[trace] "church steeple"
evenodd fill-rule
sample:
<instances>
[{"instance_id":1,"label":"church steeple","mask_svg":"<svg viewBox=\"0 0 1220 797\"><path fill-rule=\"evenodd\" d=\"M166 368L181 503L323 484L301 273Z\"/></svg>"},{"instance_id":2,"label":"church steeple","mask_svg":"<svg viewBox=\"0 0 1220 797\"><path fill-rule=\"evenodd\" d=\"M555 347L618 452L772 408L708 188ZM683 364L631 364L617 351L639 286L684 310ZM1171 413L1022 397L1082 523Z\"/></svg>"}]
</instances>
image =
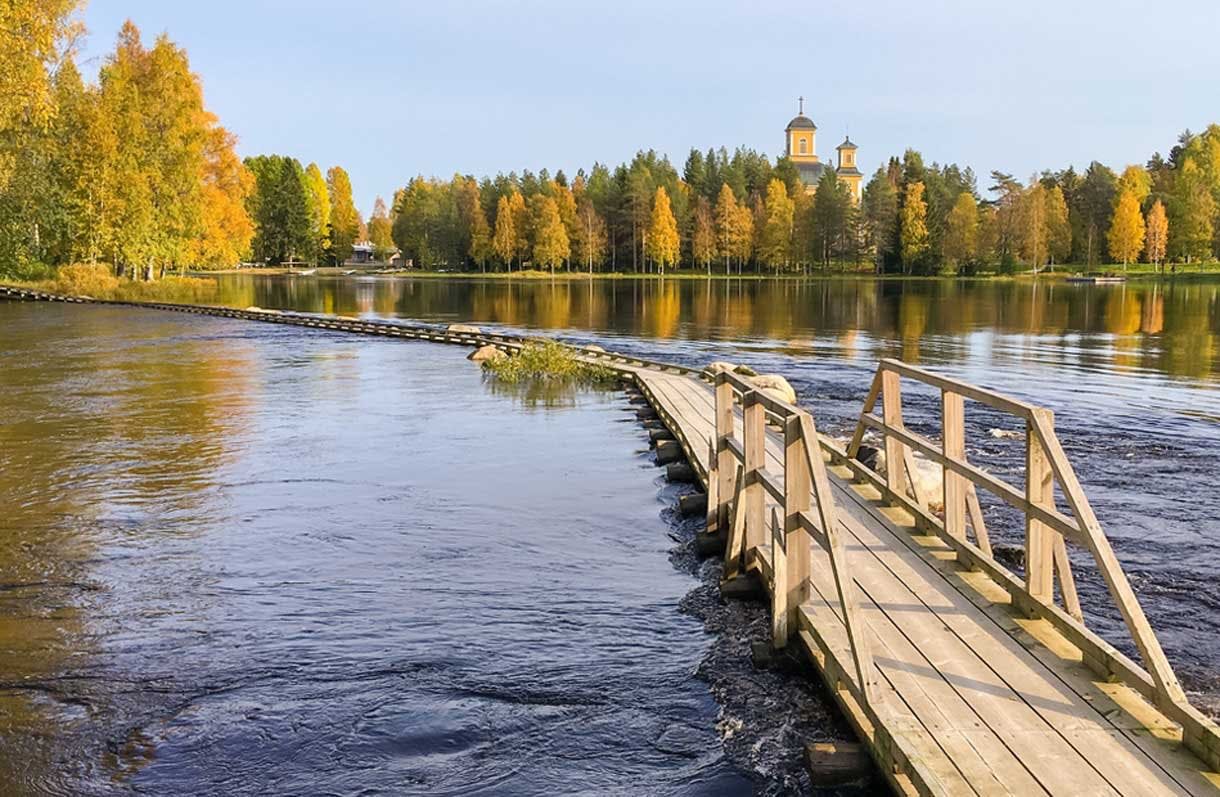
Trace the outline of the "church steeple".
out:
<instances>
[{"instance_id":1,"label":"church steeple","mask_svg":"<svg viewBox=\"0 0 1220 797\"><path fill-rule=\"evenodd\" d=\"M818 163L816 152L816 136L817 126L803 113L804 96L799 96L798 101L798 115L789 122L785 130L785 152L788 158L795 162Z\"/></svg>"}]
</instances>

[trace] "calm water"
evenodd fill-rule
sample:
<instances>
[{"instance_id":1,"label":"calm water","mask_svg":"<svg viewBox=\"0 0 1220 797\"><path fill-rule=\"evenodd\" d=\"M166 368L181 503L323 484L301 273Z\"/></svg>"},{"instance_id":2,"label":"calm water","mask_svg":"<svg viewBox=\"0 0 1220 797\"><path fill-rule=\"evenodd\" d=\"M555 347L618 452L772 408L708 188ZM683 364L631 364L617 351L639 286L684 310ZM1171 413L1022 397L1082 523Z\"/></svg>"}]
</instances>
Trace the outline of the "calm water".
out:
<instances>
[{"instance_id":1,"label":"calm water","mask_svg":"<svg viewBox=\"0 0 1220 797\"><path fill-rule=\"evenodd\" d=\"M671 560L674 527L659 510L660 481L622 393L580 392L545 401L491 388L459 348L372 340L176 314L0 302L0 507L0 793L90 794L133 791L151 794L715 794L748 792L750 781L727 761L715 726L721 709L695 671L711 644L700 620L677 609L698 581Z\"/></svg>"},{"instance_id":2,"label":"calm water","mask_svg":"<svg viewBox=\"0 0 1220 797\"><path fill-rule=\"evenodd\" d=\"M879 357L890 356L992 387L1054 410L1060 437L1171 658L1196 700L1214 715L1220 714L1220 368L1220 280L1184 280L1092 286L1059 283L837 280L771 281L638 280L529 282L367 278L300 278L238 275L223 278L222 293L230 304L436 321L471 320L495 328L538 331L692 365L726 358L787 375L825 432L849 434ZM972 406L967 411L970 458L1018 485L1023 484L1021 442L1007 437L1012 422ZM1092 624L1131 655L1135 653L1090 562L1073 554L1086 612ZM908 424L930 431L936 428L938 401L930 392L909 389ZM991 503L987 521L1001 542L1020 544L1021 528L1013 514Z\"/></svg>"}]
</instances>

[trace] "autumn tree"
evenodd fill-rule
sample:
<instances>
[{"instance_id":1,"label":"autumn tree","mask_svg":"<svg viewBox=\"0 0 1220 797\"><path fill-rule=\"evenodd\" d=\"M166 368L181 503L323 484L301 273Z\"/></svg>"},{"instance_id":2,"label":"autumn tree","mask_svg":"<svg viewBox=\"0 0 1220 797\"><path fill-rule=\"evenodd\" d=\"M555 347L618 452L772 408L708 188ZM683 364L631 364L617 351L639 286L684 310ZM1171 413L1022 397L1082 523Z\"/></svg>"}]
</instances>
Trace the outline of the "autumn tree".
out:
<instances>
[{"instance_id":1,"label":"autumn tree","mask_svg":"<svg viewBox=\"0 0 1220 797\"><path fill-rule=\"evenodd\" d=\"M392 234L392 224L387 206L382 197L378 196L375 201L372 213L367 223L368 238L373 247L373 259L379 262L386 262L394 251L394 244Z\"/></svg>"},{"instance_id":2,"label":"autumn tree","mask_svg":"<svg viewBox=\"0 0 1220 797\"><path fill-rule=\"evenodd\" d=\"M1145 250L1149 261L1157 269L1164 261L1167 249L1168 233L1168 220L1163 203L1158 199L1153 204L1147 215L1146 228Z\"/></svg>"},{"instance_id":3,"label":"autumn tree","mask_svg":"<svg viewBox=\"0 0 1220 797\"><path fill-rule=\"evenodd\" d=\"M717 254L717 249L715 225L711 206L706 197L701 196L697 198L692 220L691 241L691 256L694 263L704 266L710 276L711 263Z\"/></svg>"},{"instance_id":4,"label":"autumn tree","mask_svg":"<svg viewBox=\"0 0 1220 797\"><path fill-rule=\"evenodd\" d=\"M253 224L246 209L246 203L254 188L254 177L237 156L235 151L236 137L218 125L211 128L205 147L203 168L200 178L202 186L201 226L198 238L191 242L188 258L192 264L214 267L232 267L248 256L254 233Z\"/></svg>"},{"instance_id":5,"label":"autumn tree","mask_svg":"<svg viewBox=\"0 0 1220 797\"><path fill-rule=\"evenodd\" d=\"M663 186L658 186L654 197L647 237L647 254L651 261L664 273L666 267L673 267L678 261L681 243L676 220L672 211L669 195Z\"/></svg>"},{"instance_id":6,"label":"autumn tree","mask_svg":"<svg viewBox=\"0 0 1220 797\"><path fill-rule=\"evenodd\" d=\"M595 266L601 265L605 259L608 242L607 226L602 216L598 213L591 197L583 194L577 205L577 215L576 234L573 241L576 258L592 273Z\"/></svg>"},{"instance_id":7,"label":"autumn tree","mask_svg":"<svg viewBox=\"0 0 1220 797\"><path fill-rule=\"evenodd\" d=\"M1125 269L1130 261L1137 260L1144 247L1145 227L1135 192L1130 189L1123 189L1119 195L1110 227L1107 234L1107 240L1111 256L1121 260Z\"/></svg>"},{"instance_id":8,"label":"autumn tree","mask_svg":"<svg viewBox=\"0 0 1220 797\"><path fill-rule=\"evenodd\" d=\"M1023 192L1019 202L1019 233L1018 238L1020 251L1025 260L1030 264L1034 272L1038 272L1046 261L1048 256L1048 248L1049 228L1047 216L1047 189L1040 183L1035 182L1032 186Z\"/></svg>"},{"instance_id":9,"label":"autumn tree","mask_svg":"<svg viewBox=\"0 0 1220 797\"><path fill-rule=\"evenodd\" d=\"M946 220L946 229L942 244L942 250L945 261L956 270L960 270L975 257L978 246L978 234L979 220L977 203L972 193L963 191L957 198Z\"/></svg>"},{"instance_id":10,"label":"autumn tree","mask_svg":"<svg viewBox=\"0 0 1220 797\"><path fill-rule=\"evenodd\" d=\"M1187 156L1183 160L1175 179L1172 200L1168 208L1170 236L1169 241L1170 256L1188 261L1205 259L1211 255L1217 205L1209 186L1205 172L1199 167L1194 158Z\"/></svg>"},{"instance_id":11,"label":"autumn tree","mask_svg":"<svg viewBox=\"0 0 1220 797\"><path fill-rule=\"evenodd\" d=\"M522 200L520 194L514 191L510 196L501 196L498 201L492 244L493 252L505 265L510 270L518 249L515 220L514 203Z\"/></svg>"},{"instance_id":12,"label":"autumn tree","mask_svg":"<svg viewBox=\"0 0 1220 797\"><path fill-rule=\"evenodd\" d=\"M333 166L327 172L327 186L331 209L329 239L330 247L329 256L332 262L339 264L347 262L351 257L354 245L359 237L361 222L360 215L354 203L351 184L347 172L339 166Z\"/></svg>"},{"instance_id":13,"label":"autumn tree","mask_svg":"<svg viewBox=\"0 0 1220 797\"><path fill-rule=\"evenodd\" d=\"M72 16L81 4L79 0L39 0L35 2L10 2L0 3L0 191L5 190L24 146L29 143L29 134L47 129L54 118L56 108L52 78L68 44L81 28Z\"/></svg>"},{"instance_id":14,"label":"autumn tree","mask_svg":"<svg viewBox=\"0 0 1220 797\"><path fill-rule=\"evenodd\" d=\"M1048 243L1048 251L1051 264L1065 262L1070 258L1072 246L1072 232L1069 209L1061 186L1055 185L1046 193L1046 216Z\"/></svg>"},{"instance_id":15,"label":"autumn tree","mask_svg":"<svg viewBox=\"0 0 1220 797\"><path fill-rule=\"evenodd\" d=\"M790 262L795 215L795 204L789 196L786 184L778 179L772 179L768 184L764 205L764 222L760 237L759 259L777 268L782 265L786 266Z\"/></svg>"},{"instance_id":16,"label":"autumn tree","mask_svg":"<svg viewBox=\"0 0 1220 797\"><path fill-rule=\"evenodd\" d=\"M534 238L533 257L536 264L550 268L552 274L556 266L565 262L570 256L570 245L566 229L562 221L556 201L548 196L540 196L536 206L536 216L534 220Z\"/></svg>"},{"instance_id":17,"label":"autumn tree","mask_svg":"<svg viewBox=\"0 0 1220 797\"><path fill-rule=\"evenodd\" d=\"M721 185L715 209L715 229L718 255L724 258L726 274L729 270L730 258L737 252L740 235L738 209L734 192L727 182Z\"/></svg>"},{"instance_id":18,"label":"autumn tree","mask_svg":"<svg viewBox=\"0 0 1220 797\"><path fill-rule=\"evenodd\" d=\"M905 270L909 273L926 255L928 248L928 232L926 224L926 205L923 200L924 183L916 181L906 186L900 213L900 251Z\"/></svg>"},{"instance_id":19,"label":"autumn tree","mask_svg":"<svg viewBox=\"0 0 1220 797\"><path fill-rule=\"evenodd\" d=\"M310 163L305 170L303 181L308 206L309 224L309 254L310 262L317 263L323 262L328 259L330 248L330 234L331 206L329 193L325 177L316 163Z\"/></svg>"}]
</instances>

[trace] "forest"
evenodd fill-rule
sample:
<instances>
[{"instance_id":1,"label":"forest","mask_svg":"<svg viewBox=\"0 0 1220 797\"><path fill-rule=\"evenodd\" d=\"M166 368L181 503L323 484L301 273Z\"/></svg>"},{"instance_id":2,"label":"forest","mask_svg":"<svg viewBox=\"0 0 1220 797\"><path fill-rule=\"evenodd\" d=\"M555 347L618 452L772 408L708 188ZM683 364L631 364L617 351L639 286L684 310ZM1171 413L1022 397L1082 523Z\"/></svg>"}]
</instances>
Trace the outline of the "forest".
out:
<instances>
[{"instance_id":1,"label":"forest","mask_svg":"<svg viewBox=\"0 0 1220 797\"><path fill-rule=\"evenodd\" d=\"M74 44L83 33L75 19L76 0L0 6L0 275L34 280L70 263L106 264L119 277L151 279L168 271L293 263L342 265L359 242L371 244L374 258L424 270L664 273L679 268L714 274L781 274L847 270L914 275L1008 274L1069 264L1086 268L1214 262L1220 253L1220 125L1182 134L1167 152L1116 170L1100 163L1043 171L1024 180L996 170L981 182L971 168L926 161L916 149L888 159L874 171L858 205L829 168L811 194L791 162L746 148L691 150L680 169L651 149L613 167L598 162L570 176L544 168L490 176L414 177L387 202L379 197L366 220L356 208L348 173L282 155L237 156L237 138L206 109L201 81L184 52L163 34L149 48L129 21L92 82L73 63Z\"/></svg>"}]
</instances>

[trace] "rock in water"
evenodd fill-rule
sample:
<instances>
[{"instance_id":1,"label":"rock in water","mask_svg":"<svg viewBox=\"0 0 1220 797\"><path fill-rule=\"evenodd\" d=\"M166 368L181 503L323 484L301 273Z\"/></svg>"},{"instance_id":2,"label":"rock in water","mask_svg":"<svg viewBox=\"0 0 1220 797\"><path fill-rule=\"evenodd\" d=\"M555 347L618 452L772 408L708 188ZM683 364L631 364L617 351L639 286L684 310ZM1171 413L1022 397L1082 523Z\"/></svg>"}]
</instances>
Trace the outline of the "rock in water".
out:
<instances>
[{"instance_id":1,"label":"rock in water","mask_svg":"<svg viewBox=\"0 0 1220 797\"><path fill-rule=\"evenodd\" d=\"M704 368L703 372L713 377L722 372L733 372L738 367L731 363L723 361L714 361Z\"/></svg>"},{"instance_id":2,"label":"rock in water","mask_svg":"<svg viewBox=\"0 0 1220 797\"><path fill-rule=\"evenodd\" d=\"M594 344L584 346L584 349L591 352L601 353L605 353L606 350L602 347L598 345Z\"/></svg>"},{"instance_id":3,"label":"rock in water","mask_svg":"<svg viewBox=\"0 0 1220 797\"><path fill-rule=\"evenodd\" d=\"M479 327L465 324L450 324L447 328L448 333L471 334L481 334L482 332Z\"/></svg>"},{"instance_id":4,"label":"rock in water","mask_svg":"<svg viewBox=\"0 0 1220 797\"><path fill-rule=\"evenodd\" d=\"M943 511L943 495L944 485L943 470L940 465L926 458L916 451L911 457L914 471L913 478L917 484L919 491L928 501L928 509L933 512ZM880 476L887 476L888 466L884 449L862 444L857 451L856 459ZM908 487L907 492L910 497L915 498Z\"/></svg>"},{"instance_id":5,"label":"rock in water","mask_svg":"<svg viewBox=\"0 0 1220 797\"><path fill-rule=\"evenodd\" d=\"M781 401L791 404L796 404L796 392L784 377L777 375L758 375L750 378L750 382L768 395Z\"/></svg>"},{"instance_id":6,"label":"rock in water","mask_svg":"<svg viewBox=\"0 0 1220 797\"><path fill-rule=\"evenodd\" d=\"M492 361L507 358L507 354L493 345L484 345L472 352L467 359L476 362Z\"/></svg>"}]
</instances>

